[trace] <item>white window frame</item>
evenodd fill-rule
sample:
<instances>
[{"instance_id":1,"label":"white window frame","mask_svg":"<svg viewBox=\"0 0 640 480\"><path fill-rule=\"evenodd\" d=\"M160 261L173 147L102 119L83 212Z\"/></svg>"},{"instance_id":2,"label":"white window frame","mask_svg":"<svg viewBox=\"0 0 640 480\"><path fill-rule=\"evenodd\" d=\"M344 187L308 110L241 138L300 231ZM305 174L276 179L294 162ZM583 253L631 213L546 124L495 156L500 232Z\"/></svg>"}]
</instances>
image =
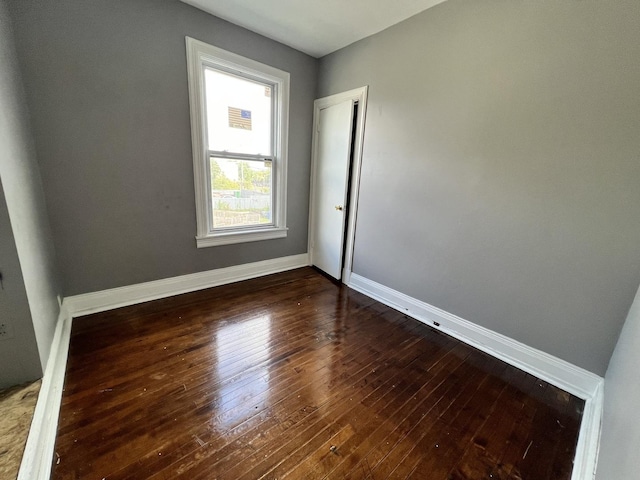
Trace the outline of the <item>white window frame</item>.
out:
<instances>
[{"instance_id":1,"label":"white window frame","mask_svg":"<svg viewBox=\"0 0 640 480\"><path fill-rule=\"evenodd\" d=\"M287 162L288 128L289 73L191 38L186 36L188 78L191 122L197 227L196 242L198 248L287 237L286 216ZM213 229L212 210L212 200L210 184L210 156L220 153L209 150L206 117L204 71L205 67L234 74L244 78L272 85L274 94L273 129L273 150L271 158L272 162L272 223L266 226L257 226L217 229ZM247 159L255 159L252 155Z\"/></svg>"}]
</instances>

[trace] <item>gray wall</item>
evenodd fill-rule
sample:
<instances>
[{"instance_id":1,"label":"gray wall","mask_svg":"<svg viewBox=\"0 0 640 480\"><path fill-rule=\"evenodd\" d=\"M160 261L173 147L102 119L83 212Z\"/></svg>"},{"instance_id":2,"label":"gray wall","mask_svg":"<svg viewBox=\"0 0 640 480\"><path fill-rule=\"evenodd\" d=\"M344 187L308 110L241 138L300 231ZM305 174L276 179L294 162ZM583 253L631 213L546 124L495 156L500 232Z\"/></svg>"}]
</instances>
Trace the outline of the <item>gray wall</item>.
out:
<instances>
[{"instance_id":1,"label":"gray wall","mask_svg":"<svg viewBox=\"0 0 640 480\"><path fill-rule=\"evenodd\" d=\"M0 339L0 389L39 378L42 373L36 340L32 322L24 283L3 190L0 183L0 271L3 277L2 281L3 287L0 291L0 323L9 325L8 329L9 335Z\"/></svg>"},{"instance_id":2,"label":"gray wall","mask_svg":"<svg viewBox=\"0 0 640 480\"><path fill-rule=\"evenodd\" d=\"M4 1L0 6L0 260L0 269L3 274L3 287L0 291L0 323L8 324L12 337L0 341L0 387L35 379L40 376L46 365L59 309L56 297L58 290L54 255L41 182L30 132L28 115L13 43L12 28Z\"/></svg>"},{"instance_id":3,"label":"gray wall","mask_svg":"<svg viewBox=\"0 0 640 480\"><path fill-rule=\"evenodd\" d=\"M324 96L364 85L370 85L354 262L354 272L602 375L640 281L640 160L640 96L637 89L640 84L640 2L601 1L534 2L521 0L450 0L320 60L319 94Z\"/></svg>"},{"instance_id":4,"label":"gray wall","mask_svg":"<svg viewBox=\"0 0 640 480\"><path fill-rule=\"evenodd\" d=\"M597 480L624 479L638 478L637 454L640 449L640 417L637 412L640 401L640 342L640 289L639 289L626 321L610 362L605 379L605 399L603 425L597 473Z\"/></svg>"},{"instance_id":5,"label":"gray wall","mask_svg":"<svg viewBox=\"0 0 640 480\"><path fill-rule=\"evenodd\" d=\"M61 1L49 2L10 0L10 7L16 27L16 43L23 73L55 243L64 282L64 295L71 295L306 252L312 104L316 92L317 60L283 45L216 18L176 0ZM185 45L186 35L290 72L291 76L288 199L288 238L269 241L202 249L195 248L196 226Z\"/></svg>"}]
</instances>

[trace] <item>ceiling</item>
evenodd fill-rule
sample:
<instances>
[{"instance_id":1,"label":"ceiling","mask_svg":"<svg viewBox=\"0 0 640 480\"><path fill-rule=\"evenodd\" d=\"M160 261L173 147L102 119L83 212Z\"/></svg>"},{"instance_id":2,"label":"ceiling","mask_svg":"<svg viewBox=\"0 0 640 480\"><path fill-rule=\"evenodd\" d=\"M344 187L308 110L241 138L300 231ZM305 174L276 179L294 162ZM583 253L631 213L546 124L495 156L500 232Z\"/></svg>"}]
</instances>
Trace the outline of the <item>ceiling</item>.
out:
<instances>
[{"instance_id":1,"label":"ceiling","mask_svg":"<svg viewBox=\"0 0 640 480\"><path fill-rule=\"evenodd\" d=\"M246 0L181 0L183 2L316 57L323 56L384 29L446 0Z\"/></svg>"}]
</instances>

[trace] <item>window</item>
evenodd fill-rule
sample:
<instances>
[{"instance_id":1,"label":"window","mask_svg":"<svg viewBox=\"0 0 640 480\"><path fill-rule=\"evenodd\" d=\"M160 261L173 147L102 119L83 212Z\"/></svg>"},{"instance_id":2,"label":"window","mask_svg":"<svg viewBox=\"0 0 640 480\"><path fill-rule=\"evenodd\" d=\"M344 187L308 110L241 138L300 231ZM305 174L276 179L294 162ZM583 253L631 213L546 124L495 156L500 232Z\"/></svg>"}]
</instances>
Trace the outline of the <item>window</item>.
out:
<instances>
[{"instance_id":1,"label":"window","mask_svg":"<svg viewBox=\"0 0 640 480\"><path fill-rule=\"evenodd\" d=\"M288 73L187 37L187 54L197 219L197 247L205 247L286 237L286 183L289 77Z\"/></svg>"}]
</instances>

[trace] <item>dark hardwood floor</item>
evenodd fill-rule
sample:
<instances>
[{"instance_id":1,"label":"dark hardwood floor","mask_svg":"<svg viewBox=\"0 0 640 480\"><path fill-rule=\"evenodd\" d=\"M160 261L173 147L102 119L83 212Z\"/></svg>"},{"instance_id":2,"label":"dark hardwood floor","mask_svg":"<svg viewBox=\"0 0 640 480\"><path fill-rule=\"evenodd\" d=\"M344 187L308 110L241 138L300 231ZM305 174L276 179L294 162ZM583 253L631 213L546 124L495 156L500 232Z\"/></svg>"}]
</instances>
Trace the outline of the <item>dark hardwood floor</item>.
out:
<instances>
[{"instance_id":1,"label":"dark hardwood floor","mask_svg":"<svg viewBox=\"0 0 640 480\"><path fill-rule=\"evenodd\" d=\"M569 480L584 402L548 384L343 286L336 285L311 268L307 268L74 319L53 470L54 479L373 479L377 478Z\"/></svg>"}]
</instances>

